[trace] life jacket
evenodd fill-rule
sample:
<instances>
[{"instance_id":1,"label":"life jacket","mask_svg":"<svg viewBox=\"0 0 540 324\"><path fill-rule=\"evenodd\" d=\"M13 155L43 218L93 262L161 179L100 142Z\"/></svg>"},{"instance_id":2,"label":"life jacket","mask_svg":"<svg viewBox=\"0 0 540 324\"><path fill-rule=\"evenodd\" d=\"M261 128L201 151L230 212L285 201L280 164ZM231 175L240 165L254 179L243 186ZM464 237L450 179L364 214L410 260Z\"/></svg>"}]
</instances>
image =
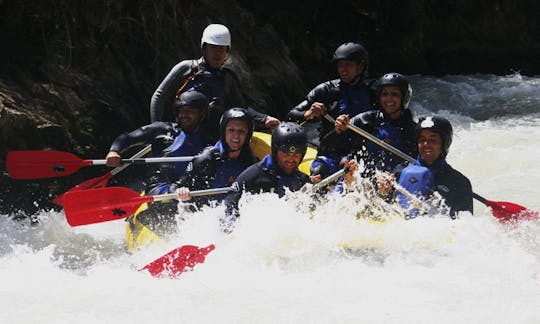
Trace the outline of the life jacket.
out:
<instances>
[{"instance_id":1,"label":"life jacket","mask_svg":"<svg viewBox=\"0 0 540 324\"><path fill-rule=\"evenodd\" d=\"M403 169L397 183L410 193L421 199L425 199L431 194L434 182L434 170L422 165L419 157L416 162L407 166L407 167ZM409 199L400 192L397 192L396 196L401 207L406 210L409 217L415 217L419 215L419 211L416 207L411 209L411 203Z\"/></svg>"},{"instance_id":2,"label":"life jacket","mask_svg":"<svg viewBox=\"0 0 540 324\"><path fill-rule=\"evenodd\" d=\"M201 63L197 60L192 60L192 64L191 68L186 75L186 79L184 83L177 91L176 96L177 97L184 91L191 90L195 90L202 93L207 97L209 101L222 100L225 96L225 86L226 70L222 68L216 69L211 68Z\"/></svg>"},{"instance_id":3,"label":"life jacket","mask_svg":"<svg viewBox=\"0 0 540 324\"><path fill-rule=\"evenodd\" d=\"M349 85L342 82L340 89L342 94L342 98L339 104L339 114L346 114L351 117L363 112L367 111L371 109L371 100L369 90L367 86L366 86L361 78L355 85Z\"/></svg>"},{"instance_id":4,"label":"life jacket","mask_svg":"<svg viewBox=\"0 0 540 324\"><path fill-rule=\"evenodd\" d=\"M199 134L189 134L183 131L175 138L175 139L172 145L168 149L168 156L174 157L189 156L193 156L199 154L206 145L206 140ZM174 175L178 178L184 174L187 166L190 162L174 162Z\"/></svg>"},{"instance_id":5,"label":"life jacket","mask_svg":"<svg viewBox=\"0 0 540 324\"><path fill-rule=\"evenodd\" d=\"M365 144L367 151L374 161L378 169L387 171L391 171L402 159L371 141L366 141ZM388 121L384 121L374 129L373 135L388 144L400 150L404 150L403 137L405 136L400 126L393 124Z\"/></svg>"},{"instance_id":6,"label":"life jacket","mask_svg":"<svg viewBox=\"0 0 540 324\"><path fill-rule=\"evenodd\" d=\"M216 188L231 186L236 180L237 176L249 166L243 161L239 159L229 159L224 157L222 158L217 166L213 183L213 187ZM218 141L215 146L223 157L225 154L225 149L221 141ZM221 200L222 197L214 197L217 199Z\"/></svg>"},{"instance_id":7,"label":"life jacket","mask_svg":"<svg viewBox=\"0 0 540 324\"><path fill-rule=\"evenodd\" d=\"M297 191L302 187L304 183L298 174L298 171L293 172L291 175L287 175L280 172L278 172L278 168L273 162L270 154L263 158L262 162L264 169L268 170L270 174L274 177L274 184L275 182L274 192L280 197L286 194L285 188L287 188L291 191Z\"/></svg>"}]
</instances>

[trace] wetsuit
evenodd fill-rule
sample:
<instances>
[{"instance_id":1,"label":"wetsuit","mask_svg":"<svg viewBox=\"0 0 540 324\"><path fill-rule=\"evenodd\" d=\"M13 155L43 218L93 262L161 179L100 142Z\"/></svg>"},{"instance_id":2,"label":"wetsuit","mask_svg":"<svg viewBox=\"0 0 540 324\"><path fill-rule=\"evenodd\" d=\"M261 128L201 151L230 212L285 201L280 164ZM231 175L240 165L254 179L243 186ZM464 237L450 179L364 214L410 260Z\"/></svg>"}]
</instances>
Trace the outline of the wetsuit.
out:
<instances>
[{"instance_id":1,"label":"wetsuit","mask_svg":"<svg viewBox=\"0 0 540 324\"><path fill-rule=\"evenodd\" d=\"M201 128L209 132L213 144L219 139L219 121L224 111L233 107L246 107L245 100L241 92L239 82L235 73L228 68L224 67L217 69L209 67L202 58L198 60L184 60L174 66L155 91L151 99L150 108L150 117L152 122L163 120L163 116L164 112L172 112L172 108L175 95L179 88L183 87L183 91L193 89L206 95L211 104L208 113L208 115ZM258 112L251 108L246 108L248 113L258 125L264 125L267 115Z\"/></svg>"},{"instance_id":2,"label":"wetsuit","mask_svg":"<svg viewBox=\"0 0 540 324\"><path fill-rule=\"evenodd\" d=\"M152 144L152 156L157 157L169 156L173 157L178 156L193 156L198 154L205 147L209 145L210 141L207 135L200 133L189 133L182 131L177 123L167 122L157 122L141 127L129 133L123 133L115 139L110 148L110 151L122 152L127 149L135 145L146 143ZM154 187L158 183L169 183L177 179L184 174L186 168L189 162L176 162L174 163L164 163L148 168L152 169L150 177L147 182L147 191L149 187ZM166 190L158 190L155 194L166 192Z\"/></svg>"},{"instance_id":3,"label":"wetsuit","mask_svg":"<svg viewBox=\"0 0 540 324\"><path fill-rule=\"evenodd\" d=\"M287 116L287 120L299 123L305 122L304 114L311 106L314 102L321 102L329 109L328 114L335 118L342 114L347 114L350 116L354 116L358 114L372 109L374 95L373 91L369 88L368 83L361 79L353 85L342 82L341 79L335 79L320 84L310 91L304 100L290 111ZM334 125L324 119L319 130L319 135L320 141L330 131L334 129Z\"/></svg>"},{"instance_id":4,"label":"wetsuit","mask_svg":"<svg viewBox=\"0 0 540 324\"><path fill-rule=\"evenodd\" d=\"M238 204L244 190L251 193L270 192L277 193L281 198L285 193L285 187L292 191L298 191L303 185L309 181L309 177L297 169L290 175L284 174L278 166L272 160L271 155L267 155L259 162L253 165L248 168L238 176L237 181L240 190L231 192L225 197L225 202L226 208L225 213L225 217L220 220L223 230L227 232L232 231L235 222L239 215Z\"/></svg>"},{"instance_id":5,"label":"wetsuit","mask_svg":"<svg viewBox=\"0 0 540 324\"><path fill-rule=\"evenodd\" d=\"M438 192L444 199L446 206L449 207L449 214L454 219L459 211L469 211L472 215L473 211L473 198L472 187L469 179L449 165L445 159L441 158L434 162L431 166L427 166L419 157L416 162L412 163L405 167L400 171L401 166L396 167L397 182L409 192L414 194L424 200L430 198L434 192ZM402 207L407 210L410 217L418 215L418 210L414 209L408 198L398 192L395 195Z\"/></svg>"},{"instance_id":6,"label":"wetsuit","mask_svg":"<svg viewBox=\"0 0 540 324\"><path fill-rule=\"evenodd\" d=\"M169 188L169 192L173 192L180 187L187 187L191 190L198 190L214 188L229 187L235 182L239 174L257 161L247 144L242 150L238 159L229 159L225 148L219 140L214 146L205 148L201 154L195 159L192 162L185 174ZM203 204L207 204L210 200L217 201L222 201L226 194L218 195L196 197L192 197L192 201L199 207Z\"/></svg>"},{"instance_id":7,"label":"wetsuit","mask_svg":"<svg viewBox=\"0 0 540 324\"><path fill-rule=\"evenodd\" d=\"M195 156L211 143L209 138L203 133L187 133L182 130L177 123L167 122L156 122L137 129L129 133L124 133L117 137L111 146L110 151L122 152L132 146L139 144L148 143L152 144L152 157L175 156ZM163 163L146 165L147 172L144 176L144 186L146 194L155 195L167 193L169 189L169 184L176 180L183 175L189 162L178 162L174 163ZM161 236L175 232L176 226L175 216L177 209L177 200L155 203L149 208L137 216L137 220Z\"/></svg>"}]
</instances>

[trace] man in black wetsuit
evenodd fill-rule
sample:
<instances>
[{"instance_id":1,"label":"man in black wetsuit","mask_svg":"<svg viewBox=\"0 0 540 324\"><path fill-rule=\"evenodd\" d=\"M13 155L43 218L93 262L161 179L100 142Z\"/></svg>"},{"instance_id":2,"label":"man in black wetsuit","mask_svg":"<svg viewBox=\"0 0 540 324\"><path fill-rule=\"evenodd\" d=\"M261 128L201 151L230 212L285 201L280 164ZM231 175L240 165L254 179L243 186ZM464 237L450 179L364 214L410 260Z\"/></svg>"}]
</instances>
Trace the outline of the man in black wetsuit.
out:
<instances>
[{"instance_id":1,"label":"man in black wetsuit","mask_svg":"<svg viewBox=\"0 0 540 324\"><path fill-rule=\"evenodd\" d=\"M175 96L177 97L184 91L193 89L203 93L212 103L203 127L211 132L213 143L219 139L219 122L224 110L235 107L246 107L246 103L241 91L239 81L235 73L224 65L228 57L231 45L231 36L227 27L220 24L211 24L204 30L201 40L202 57L200 59L184 60L174 66L155 91L151 99L150 108L150 114L151 122L162 121L164 113L174 100ZM263 126L271 128L279 124L279 120L268 115L260 113L251 108L245 108L258 126Z\"/></svg>"},{"instance_id":2,"label":"man in black wetsuit","mask_svg":"<svg viewBox=\"0 0 540 324\"><path fill-rule=\"evenodd\" d=\"M300 123L322 116L327 113L335 119L339 116L346 115L351 117L363 112L373 109L373 94L364 78L368 67L368 51L360 44L352 42L348 42L341 45L337 48L333 56L333 60L336 65L339 78L322 83L318 85L307 94L306 98L289 112L287 116L288 120ZM330 131L334 129L334 124L322 119L319 131L319 137L320 141ZM320 153L325 156L325 151Z\"/></svg>"},{"instance_id":3,"label":"man in black wetsuit","mask_svg":"<svg viewBox=\"0 0 540 324\"><path fill-rule=\"evenodd\" d=\"M302 161L307 149L308 143L307 136L303 127L293 122L284 122L273 130L271 144L271 153L266 156L259 162L249 167L239 175L236 182L239 190L230 192L225 198L225 202L226 208L224 216L220 221L221 226L223 231L228 233L233 230L237 219L240 215L238 207L238 203L244 190L251 193L269 192L276 193L281 197L286 193L286 189L292 191L296 191L309 181L309 177L305 174L299 171L298 167ZM356 168L352 166L347 175L351 177ZM348 161L345 166L349 166Z\"/></svg>"}]
</instances>

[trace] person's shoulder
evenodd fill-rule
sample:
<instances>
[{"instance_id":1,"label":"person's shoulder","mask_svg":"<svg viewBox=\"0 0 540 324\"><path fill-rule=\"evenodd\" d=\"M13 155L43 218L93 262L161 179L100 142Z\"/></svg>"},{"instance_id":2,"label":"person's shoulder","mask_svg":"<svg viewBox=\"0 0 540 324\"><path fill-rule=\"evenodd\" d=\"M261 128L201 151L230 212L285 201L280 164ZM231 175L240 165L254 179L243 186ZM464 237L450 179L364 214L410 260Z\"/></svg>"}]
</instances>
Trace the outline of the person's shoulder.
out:
<instances>
[{"instance_id":1,"label":"person's shoulder","mask_svg":"<svg viewBox=\"0 0 540 324\"><path fill-rule=\"evenodd\" d=\"M174 66L171 70L171 72L175 71L176 72L182 72L182 73L189 70L190 71L197 68L198 66L198 60L194 59L187 59L181 61L174 65Z\"/></svg>"},{"instance_id":2,"label":"person's shoulder","mask_svg":"<svg viewBox=\"0 0 540 324\"><path fill-rule=\"evenodd\" d=\"M172 122L157 121L150 124L145 125L140 128L145 129L165 129L169 130L170 129L174 129L177 124Z\"/></svg>"},{"instance_id":3,"label":"person's shoulder","mask_svg":"<svg viewBox=\"0 0 540 324\"><path fill-rule=\"evenodd\" d=\"M232 66L225 66L221 67L221 69L222 72L225 76L233 78L235 81L239 81L239 78L237 74L234 70Z\"/></svg>"},{"instance_id":4,"label":"person's shoulder","mask_svg":"<svg viewBox=\"0 0 540 324\"><path fill-rule=\"evenodd\" d=\"M471 187L471 183L469 179L469 178L459 171L452 167L453 166L448 165L448 171L451 176L453 181L455 182L459 182L461 184L465 186Z\"/></svg>"}]
</instances>

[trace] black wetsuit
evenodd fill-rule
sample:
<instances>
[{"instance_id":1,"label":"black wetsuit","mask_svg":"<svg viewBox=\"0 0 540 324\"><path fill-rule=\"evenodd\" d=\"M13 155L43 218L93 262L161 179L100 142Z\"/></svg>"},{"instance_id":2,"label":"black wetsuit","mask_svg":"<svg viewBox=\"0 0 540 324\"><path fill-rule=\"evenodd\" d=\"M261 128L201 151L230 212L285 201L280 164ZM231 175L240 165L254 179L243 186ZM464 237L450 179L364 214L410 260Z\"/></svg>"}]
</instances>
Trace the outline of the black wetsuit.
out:
<instances>
[{"instance_id":1,"label":"black wetsuit","mask_svg":"<svg viewBox=\"0 0 540 324\"><path fill-rule=\"evenodd\" d=\"M230 192L225 198L225 202L226 208L225 213L225 217L221 219L221 224L224 231L228 232L232 230L236 221L239 216L238 203L241 198L243 191L252 193L269 192L273 192L277 194L281 197L285 194L285 187L292 191L298 191L303 185L309 181L309 177L297 169L290 175L285 175L272 159L271 155L267 155L259 162L253 165L248 168L238 176L237 180L239 191Z\"/></svg>"},{"instance_id":2,"label":"black wetsuit","mask_svg":"<svg viewBox=\"0 0 540 324\"><path fill-rule=\"evenodd\" d=\"M235 73L228 68L222 67L218 69L214 69L208 66L202 58L198 60L184 60L174 66L155 91L151 99L150 108L150 118L152 122L157 121L162 121L164 113L172 113L176 92L183 86L182 92L191 89L198 91L206 95L211 104L209 110L208 115L203 124L202 128L210 134L214 144L219 138L219 121L224 111L234 107L246 107L246 103L241 91L239 81ZM246 110L258 126L263 126L267 115L258 112L252 108L246 108Z\"/></svg>"}]
</instances>

